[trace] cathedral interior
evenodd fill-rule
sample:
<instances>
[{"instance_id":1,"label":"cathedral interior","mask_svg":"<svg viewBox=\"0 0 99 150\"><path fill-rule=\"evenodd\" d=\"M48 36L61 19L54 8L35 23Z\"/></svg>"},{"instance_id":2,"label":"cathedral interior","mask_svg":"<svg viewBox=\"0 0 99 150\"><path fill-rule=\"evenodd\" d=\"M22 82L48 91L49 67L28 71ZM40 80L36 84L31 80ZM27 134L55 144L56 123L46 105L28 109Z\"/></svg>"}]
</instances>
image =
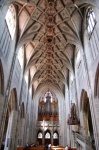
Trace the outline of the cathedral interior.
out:
<instances>
[{"instance_id":1,"label":"cathedral interior","mask_svg":"<svg viewBox=\"0 0 99 150\"><path fill-rule=\"evenodd\" d=\"M16 150L17 146L23 146L30 142L37 143L40 145L44 145L49 144L57 146L57 145L74 147L78 150L99 150L99 0L0 0L0 147L4 144L4 150Z\"/></svg>"}]
</instances>

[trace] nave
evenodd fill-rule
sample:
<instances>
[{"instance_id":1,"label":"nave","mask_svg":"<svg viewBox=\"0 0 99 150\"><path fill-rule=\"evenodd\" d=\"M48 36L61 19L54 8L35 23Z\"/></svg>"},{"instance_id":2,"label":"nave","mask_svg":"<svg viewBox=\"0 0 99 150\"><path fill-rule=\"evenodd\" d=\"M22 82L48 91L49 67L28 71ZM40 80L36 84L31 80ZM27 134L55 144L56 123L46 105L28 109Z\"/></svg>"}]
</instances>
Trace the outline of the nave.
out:
<instances>
[{"instance_id":1,"label":"nave","mask_svg":"<svg viewBox=\"0 0 99 150\"><path fill-rule=\"evenodd\" d=\"M65 148L67 144L70 147L79 150L99 150L99 75L99 4L99 0L25 0L0 0L0 146L1 150L15 150L25 146L29 142L38 143L43 147L47 144L51 144L55 150L61 146Z\"/></svg>"}]
</instances>

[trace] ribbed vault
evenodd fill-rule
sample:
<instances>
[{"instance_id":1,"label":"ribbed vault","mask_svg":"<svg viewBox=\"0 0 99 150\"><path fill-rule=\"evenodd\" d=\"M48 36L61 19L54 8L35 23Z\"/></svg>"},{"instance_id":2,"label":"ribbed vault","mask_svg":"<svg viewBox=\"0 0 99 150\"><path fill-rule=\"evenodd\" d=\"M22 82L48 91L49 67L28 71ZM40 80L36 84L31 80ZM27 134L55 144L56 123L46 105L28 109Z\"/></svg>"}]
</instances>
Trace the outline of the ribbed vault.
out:
<instances>
[{"instance_id":1,"label":"ribbed vault","mask_svg":"<svg viewBox=\"0 0 99 150\"><path fill-rule=\"evenodd\" d=\"M42 88L45 84L47 89L52 86L55 87L63 93L64 93L64 91L65 85L68 79L69 74L70 70L73 74L74 72L74 66L75 56L78 47L83 45L82 39L82 23L84 16L84 8L88 6L94 2L91 0L81 0L83 1L75 0L27 0L29 1L23 0L18 0L14 1L8 0L10 1L5 1L4 4L5 4L9 2L13 2L16 7L17 12L19 21L19 34L18 32L19 38L18 43L19 47L24 45L26 61L25 67L25 71L29 71L30 73L30 82L33 86L35 91L40 87Z\"/></svg>"}]
</instances>

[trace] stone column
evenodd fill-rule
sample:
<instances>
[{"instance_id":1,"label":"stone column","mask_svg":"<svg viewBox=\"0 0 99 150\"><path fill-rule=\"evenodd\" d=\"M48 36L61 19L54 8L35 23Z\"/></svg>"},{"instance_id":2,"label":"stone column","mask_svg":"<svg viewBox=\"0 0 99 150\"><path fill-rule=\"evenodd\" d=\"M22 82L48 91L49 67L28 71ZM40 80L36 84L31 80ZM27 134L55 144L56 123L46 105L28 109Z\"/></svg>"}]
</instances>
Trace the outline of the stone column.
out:
<instances>
[{"instance_id":1,"label":"stone column","mask_svg":"<svg viewBox=\"0 0 99 150\"><path fill-rule=\"evenodd\" d=\"M42 135L43 133L42 140L42 145L46 144L45 143L44 133L44 129L43 128L43 132Z\"/></svg>"},{"instance_id":2,"label":"stone column","mask_svg":"<svg viewBox=\"0 0 99 150\"><path fill-rule=\"evenodd\" d=\"M17 142L15 137L17 130L16 132L17 122L18 112L16 111L12 112L15 113L13 115L13 119L11 133L11 141L10 145L9 150L14 150L16 146L16 142Z\"/></svg>"},{"instance_id":3,"label":"stone column","mask_svg":"<svg viewBox=\"0 0 99 150\"><path fill-rule=\"evenodd\" d=\"M19 135L20 134L19 138L20 136L19 140L20 138L20 143L22 147L24 142L24 138L27 138L25 137L24 136L24 131L25 123L25 119L24 118L20 119L20 124L19 122L20 126L19 129L20 127L19 133L20 131Z\"/></svg>"},{"instance_id":4,"label":"stone column","mask_svg":"<svg viewBox=\"0 0 99 150\"><path fill-rule=\"evenodd\" d=\"M3 97L0 93L0 124L2 120L1 116L2 116L3 107L4 101L4 95Z\"/></svg>"},{"instance_id":5,"label":"stone column","mask_svg":"<svg viewBox=\"0 0 99 150\"><path fill-rule=\"evenodd\" d=\"M52 125L51 138L51 145L53 145L53 138L54 128L53 117L52 119Z\"/></svg>"},{"instance_id":6,"label":"stone column","mask_svg":"<svg viewBox=\"0 0 99 150\"><path fill-rule=\"evenodd\" d=\"M9 118L7 131L6 135L5 146L4 150L13 150L14 149L15 141L15 137L17 122L17 111L13 111L15 110L11 111Z\"/></svg>"}]
</instances>

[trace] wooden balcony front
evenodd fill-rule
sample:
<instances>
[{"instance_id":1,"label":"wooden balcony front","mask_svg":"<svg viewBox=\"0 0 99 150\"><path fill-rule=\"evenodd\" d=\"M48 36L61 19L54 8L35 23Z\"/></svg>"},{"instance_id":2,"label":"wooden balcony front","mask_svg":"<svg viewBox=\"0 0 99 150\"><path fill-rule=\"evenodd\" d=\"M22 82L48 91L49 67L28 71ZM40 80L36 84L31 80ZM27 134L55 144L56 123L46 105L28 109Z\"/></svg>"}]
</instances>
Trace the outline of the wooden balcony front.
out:
<instances>
[{"instance_id":1,"label":"wooden balcony front","mask_svg":"<svg viewBox=\"0 0 99 150\"><path fill-rule=\"evenodd\" d=\"M78 119L76 118L78 117L72 116L74 117L69 117L67 123L69 125L78 125L79 123Z\"/></svg>"}]
</instances>

